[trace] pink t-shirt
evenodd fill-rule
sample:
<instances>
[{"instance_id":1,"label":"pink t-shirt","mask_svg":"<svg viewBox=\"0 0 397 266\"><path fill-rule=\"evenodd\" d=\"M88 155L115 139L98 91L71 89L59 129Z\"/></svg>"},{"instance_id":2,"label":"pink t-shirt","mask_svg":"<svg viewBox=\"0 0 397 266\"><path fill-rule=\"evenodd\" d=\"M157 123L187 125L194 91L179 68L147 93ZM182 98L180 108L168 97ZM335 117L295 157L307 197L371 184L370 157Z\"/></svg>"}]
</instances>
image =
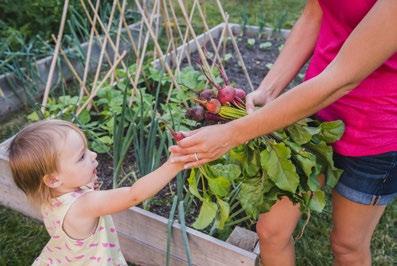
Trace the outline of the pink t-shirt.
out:
<instances>
[{"instance_id":1,"label":"pink t-shirt","mask_svg":"<svg viewBox=\"0 0 397 266\"><path fill-rule=\"evenodd\" d=\"M346 126L345 132L341 140L334 144L334 148L337 153L348 156L358 156L373 155L391 151L397 151L397 53L396 53L365 79L351 92L317 113L318 117L325 121L339 119L343 120ZM377 0L319 0L323 13L323 17L321 27L314 52L305 79L309 79L321 73L334 58L345 41L353 30L365 16Z\"/></svg>"}]
</instances>

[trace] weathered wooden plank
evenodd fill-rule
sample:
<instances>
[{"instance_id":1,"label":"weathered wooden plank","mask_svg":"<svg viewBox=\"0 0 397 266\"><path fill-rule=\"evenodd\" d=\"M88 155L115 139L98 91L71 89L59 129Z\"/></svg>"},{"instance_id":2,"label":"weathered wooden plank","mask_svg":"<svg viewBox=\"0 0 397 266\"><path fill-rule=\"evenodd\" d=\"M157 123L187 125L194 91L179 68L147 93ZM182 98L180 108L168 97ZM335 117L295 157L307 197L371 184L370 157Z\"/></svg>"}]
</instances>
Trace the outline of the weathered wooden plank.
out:
<instances>
[{"instance_id":1,"label":"weathered wooden plank","mask_svg":"<svg viewBox=\"0 0 397 266\"><path fill-rule=\"evenodd\" d=\"M227 243L195 230L188 228L187 231L190 247L192 254L192 261L193 265L231 265L256 265L257 255L253 253ZM151 247L150 249L156 250L165 255L167 231L167 219L155 214L136 207L134 207L128 212L124 212L114 215L115 224L122 234L129 238L134 238L143 243ZM179 224L174 224L172 238L172 252L176 258L182 259L186 261L183 246L181 239L181 232ZM162 260L154 262L164 266L164 257Z\"/></svg>"},{"instance_id":2,"label":"weathered wooden plank","mask_svg":"<svg viewBox=\"0 0 397 266\"><path fill-rule=\"evenodd\" d=\"M118 234L120 242L122 252L127 261L132 262L137 265L147 266L162 265L166 265L165 260L166 260L164 250L160 250L137 239L125 236L125 235L119 232ZM187 266L186 261L174 256L171 252L170 261L170 265L175 266Z\"/></svg>"},{"instance_id":3,"label":"weathered wooden plank","mask_svg":"<svg viewBox=\"0 0 397 266\"><path fill-rule=\"evenodd\" d=\"M242 227L238 226L236 226L226 241L226 242L243 249L249 251L253 251L257 242L258 242L258 237L256 233L252 231Z\"/></svg>"},{"instance_id":4,"label":"weathered wooden plank","mask_svg":"<svg viewBox=\"0 0 397 266\"><path fill-rule=\"evenodd\" d=\"M42 220L39 210L34 208L29 204L27 199L25 195L22 191L17 188L12 178L12 177L8 162L0 159L0 204L12 209L16 210L28 216L35 218L35 219Z\"/></svg>"},{"instance_id":5,"label":"weathered wooden plank","mask_svg":"<svg viewBox=\"0 0 397 266\"><path fill-rule=\"evenodd\" d=\"M3 160L8 161L8 148L10 143L12 139L12 137L8 139L1 143L0 144L0 160Z\"/></svg>"},{"instance_id":6,"label":"weathered wooden plank","mask_svg":"<svg viewBox=\"0 0 397 266\"><path fill-rule=\"evenodd\" d=\"M165 63L173 67L175 67L171 65L172 60L176 57L180 58L180 55L183 60L186 56L186 52L188 53L192 53L196 51L197 51L197 43L201 46L204 46L210 39L210 37L214 39L218 38L220 35L224 27L224 23L221 23L213 28L208 32L203 33L198 36L197 37L197 42L194 39L181 46L179 46L176 50L164 55L163 59ZM154 60L152 64L157 68L159 68L161 64L160 63L160 59L156 59L158 60Z\"/></svg>"}]
</instances>

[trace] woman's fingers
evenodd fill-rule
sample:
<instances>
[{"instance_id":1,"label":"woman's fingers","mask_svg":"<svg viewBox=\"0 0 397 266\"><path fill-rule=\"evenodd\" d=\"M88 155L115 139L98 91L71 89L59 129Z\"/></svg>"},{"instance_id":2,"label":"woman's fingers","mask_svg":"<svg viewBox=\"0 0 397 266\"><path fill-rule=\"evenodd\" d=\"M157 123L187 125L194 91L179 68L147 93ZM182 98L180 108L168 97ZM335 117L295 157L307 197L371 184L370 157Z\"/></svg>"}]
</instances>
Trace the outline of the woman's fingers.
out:
<instances>
[{"instance_id":1,"label":"woman's fingers","mask_svg":"<svg viewBox=\"0 0 397 266\"><path fill-rule=\"evenodd\" d=\"M206 159L201 159L201 160L188 163L185 164L184 167L186 169L196 168L208 162L210 162L210 160Z\"/></svg>"},{"instance_id":2,"label":"woman's fingers","mask_svg":"<svg viewBox=\"0 0 397 266\"><path fill-rule=\"evenodd\" d=\"M197 129L189 131L182 131L182 132L185 137L189 137L195 134L200 131L200 127L199 129Z\"/></svg>"},{"instance_id":3,"label":"woman's fingers","mask_svg":"<svg viewBox=\"0 0 397 266\"><path fill-rule=\"evenodd\" d=\"M192 153L197 152L204 153L202 152L207 152L209 151L200 147L202 146L198 145L195 145L186 147L182 147L178 144L179 145L174 145L169 147L169 151L176 155L177 156L181 156L189 154L194 154Z\"/></svg>"},{"instance_id":4,"label":"woman's fingers","mask_svg":"<svg viewBox=\"0 0 397 266\"><path fill-rule=\"evenodd\" d=\"M205 159L207 160L211 158L212 156L212 155L208 153L192 152L194 153L185 154L181 154L179 155L174 153L174 155L171 161L177 163L187 163L204 160Z\"/></svg>"},{"instance_id":5,"label":"woman's fingers","mask_svg":"<svg viewBox=\"0 0 397 266\"><path fill-rule=\"evenodd\" d=\"M246 109L248 114L249 114L255 111L255 106L253 97L252 93L251 93L246 96Z\"/></svg>"}]
</instances>

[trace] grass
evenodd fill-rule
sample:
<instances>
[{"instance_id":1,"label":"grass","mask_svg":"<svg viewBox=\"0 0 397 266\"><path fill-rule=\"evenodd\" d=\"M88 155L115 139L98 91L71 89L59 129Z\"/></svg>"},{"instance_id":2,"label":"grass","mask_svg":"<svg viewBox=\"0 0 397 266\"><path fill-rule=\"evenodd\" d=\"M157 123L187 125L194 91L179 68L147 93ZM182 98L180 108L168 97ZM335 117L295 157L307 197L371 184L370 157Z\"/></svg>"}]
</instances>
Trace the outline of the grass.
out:
<instances>
[{"instance_id":1,"label":"grass","mask_svg":"<svg viewBox=\"0 0 397 266\"><path fill-rule=\"evenodd\" d=\"M17 212L0 206L0 265L14 266L31 265L35 257L37 257L46 243L50 239L44 225L34 219L28 218Z\"/></svg>"},{"instance_id":2,"label":"grass","mask_svg":"<svg viewBox=\"0 0 397 266\"><path fill-rule=\"evenodd\" d=\"M25 110L21 110L20 112L9 115L5 120L0 122L0 143L4 140L10 137L23 127L27 122L26 115L27 111Z\"/></svg>"},{"instance_id":3,"label":"grass","mask_svg":"<svg viewBox=\"0 0 397 266\"><path fill-rule=\"evenodd\" d=\"M230 0L220 0L225 11L225 12L229 14L229 22L248 25L261 25L273 27L291 28L298 17L306 1L300 0ZM205 12L208 25L211 27L223 22L222 18L215 0L210 1L200 1L204 12ZM197 11L196 12L192 23L198 28L202 27L202 23ZM194 1L190 0L184 2L188 10L190 10ZM178 9L178 0L173 0L175 8ZM183 16L178 13L180 21L183 21Z\"/></svg>"},{"instance_id":4,"label":"grass","mask_svg":"<svg viewBox=\"0 0 397 266\"><path fill-rule=\"evenodd\" d=\"M296 249L297 265L306 266L332 265L332 256L329 236L331 229L331 211L330 204L331 200L329 196L327 200L328 205L322 214L318 214L314 212L302 238L296 242ZM387 207L383 216L373 236L371 245L372 249L372 266L388 266L397 265L397 205L395 201L394 203ZM301 226L304 221L302 220L295 233L296 236L300 231Z\"/></svg>"}]
</instances>

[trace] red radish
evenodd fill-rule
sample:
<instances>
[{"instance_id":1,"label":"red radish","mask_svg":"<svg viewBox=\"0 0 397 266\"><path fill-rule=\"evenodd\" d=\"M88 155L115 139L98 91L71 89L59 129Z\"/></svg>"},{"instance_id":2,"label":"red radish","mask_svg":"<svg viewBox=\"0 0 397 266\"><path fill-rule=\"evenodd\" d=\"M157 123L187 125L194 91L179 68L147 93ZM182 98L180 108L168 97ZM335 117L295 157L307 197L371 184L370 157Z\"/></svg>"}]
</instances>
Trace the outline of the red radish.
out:
<instances>
[{"instance_id":1,"label":"red radish","mask_svg":"<svg viewBox=\"0 0 397 266\"><path fill-rule=\"evenodd\" d=\"M222 88L218 91L218 93L217 98L222 105L228 104L232 102L234 98L236 93L235 89L231 86L226 86Z\"/></svg>"},{"instance_id":2,"label":"red radish","mask_svg":"<svg viewBox=\"0 0 397 266\"><path fill-rule=\"evenodd\" d=\"M199 105L197 105L191 108L188 108L186 112L186 117L193 120L198 121L202 121L204 118L204 114L205 112L203 107Z\"/></svg>"},{"instance_id":3,"label":"red radish","mask_svg":"<svg viewBox=\"0 0 397 266\"><path fill-rule=\"evenodd\" d=\"M221 107L221 103L216 99L211 99L208 101L204 101L199 99L195 99L195 101L199 103L206 108L207 111L211 113L215 114L219 113Z\"/></svg>"},{"instance_id":4,"label":"red radish","mask_svg":"<svg viewBox=\"0 0 397 266\"><path fill-rule=\"evenodd\" d=\"M245 100L246 94L246 93L243 89L239 88L236 88L235 91L235 96L239 98L241 100Z\"/></svg>"},{"instance_id":5,"label":"red radish","mask_svg":"<svg viewBox=\"0 0 397 266\"><path fill-rule=\"evenodd\" d=\"M213 90L209 89L206 89L202 91L199 95L199 99L204 100L210 100L211 98L215 98L215 94Z\"/></svg>"},{"instance_id":6,"label":"red radish","mask_svg":"<svg viewBox=\"0 0 397 266\"><path fill-rule=\"evenodd\" d=\"M174 140L177 142L185 138L184 134L181 132L177 132L175 131L171 128L169 128L169 130Z\"/></svg>"}]
</instances>

